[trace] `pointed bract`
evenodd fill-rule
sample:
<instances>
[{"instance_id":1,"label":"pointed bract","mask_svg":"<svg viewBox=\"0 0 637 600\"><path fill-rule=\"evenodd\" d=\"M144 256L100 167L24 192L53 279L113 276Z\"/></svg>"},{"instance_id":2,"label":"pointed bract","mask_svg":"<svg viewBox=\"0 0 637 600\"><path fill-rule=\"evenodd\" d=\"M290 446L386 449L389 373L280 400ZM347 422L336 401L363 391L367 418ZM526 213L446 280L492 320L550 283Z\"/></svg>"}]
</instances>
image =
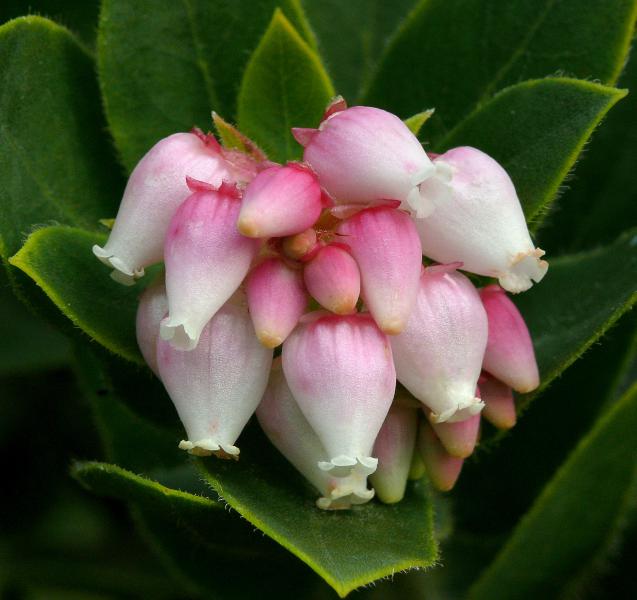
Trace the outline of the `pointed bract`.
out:
<instances>
[{"instance_id":1,"label":"pointed bract","mask_svg":"<svg viewBox=\"0 0 637 600\"><path fill-rule=\"evenodd\" d=\"M253 268L246 279L245 288L250 313L257 337L267 348L273 348L281 344L291 332L304 312L307 305L308 298L303 282L303 274L301 270L290 267L282 259L274 257L265 260Z\"/></svg>"},{"instance_id":2,"label":"pointed bract","mask_svg":"<svg viewBox=\"0 0 637 600\"><path fill-rule=\"evenodd\" d=\"M387 333L393 335L401 332L404 328L415 303L422 266L422 250L417 231L411 219L405 212L388 207L376 207L361 211L342 223L336 231L342 236L342 241L348 245L360 268L362 295L366 306L382 330Z\"/></svg>"},{"instance_id":3,"label":"pointed bract","mask_svg":"<svg viewBox=\"0 0 637 600\"><path fill-rule=\"evenodd\" d=\"M266 387L272 360L272 352L260 344L255 335L247 308L234 299L222 307L203 329L198 345L193 351L181 351L159 337L157 343L157 358L160 377L175 406L189 438L180 443L179 447L197 455L217 454L224 457L239 455L239 450L235 445L237 438L260 402Z\"/></svg>"},{"instance_id":4,"label":"pointed bract","mask_svg":"<svg viewBox=\"0 0 637 600\"><path fill-rule=\"evenodd\" d=\"M114 269L112 277L121 283L130 284L143 275L145 268L162 260L164 240L170 221L178 207L190 195L185 181L188 176L219 186L223 179L231 177L231 167L224 161L217 148L206 143L195 133L176 133L156 143L141 160L130 175L116 219L108 240L104 247L94 246L93 251L100 260Z\"/></svg>"},{"instance_id":5,"label":"pointed bract","mask_svg":"<svg viewBox=\"0 0 637 600\"><path fill-rule=\"evenodd\" d=\"M437 490L445 492L451 490L454 486L460 474L463 465L464 459L452 456L447 452L433 430L430 424L425 421L421 421L418 437L418 445L420 453L424 463L426 472L432 484Z\"/></svg>"},{"instance_id":6,"label":"pointed bract","mask_svg":"<svg viewBox=\"0 0 637 600\"><path fill-rule=\"evenodd\" d=\"M328 452L328 460L321 462L319 467L337 476L347 475L357 467L368 475L376 469L377 459L371 456L374 442L391 404L395 390L395 371L388 339L378 328L369 315L337 316L319 313L309 317L299 325L283 345L283 367L288 384L303 413Z\"/></svg>"},{"instance_id":7,"label":"pointed bract","mask_svg":"<svg viewBox=\"0 0 637 600\"><path fill-rule=\"evenodd\" d=\"M235 224L239 209L239 201L233 186L223 186L217 191L209 190L196 191L182 204L172 219L166 236L165 251L166 285L169 304L169 315L161 324L160 335L178 348L188 350L196 346L200 333L209 320L237 289L248 272L251 263L258 253L260 242L241 235L236 229Z\"/></svg>"},{"instance_id":8,"label":"pointed bract","mask_svg":"<svg viewBox=\"0 0 637 600\"><path fill-rule=\"evenodd\" d=\"M150 369L159 377L156 353L157 341L161 322L168 312L168 304L163 274L152 285L148 286L140 297L136 317L136 337L141 353Z\"/></svg>"},{"instance_id":9,"label":"pointed bract","mask_svg":"<svg viewBox=\"0 0 637 600\"><path fill-rule=\"evenodd\" d=\"M459 147L448 151L433 160L438 172L421 185L421 195L434 205L434 213L423 219L414 219L421 236L423 254L441 263L461 261L465 270L482 275L498 278L504 288L513 293L523 292L544 277L549 264L541 258L544 252L532 244L522 209L513 184L505 170L493 158L472 147Z\"/></svg>"},{"instance_id":10,"label":"pointed bract","mask_svg":"<svg viewBox=\"0 0 637 600\"><path fill-rule=\"evenodd\" d=\"M532 340L524 319L515 305L499 285L490 285L480 290L480 295L488 317L488 340L482 368L520 393L527 393L537 388L540 381Z\"/></svg>"},{"instance_id":11,"label":"pointed bract","mask_svg":"<svg viewBox=\"0 0 637 600\"><path fill-rule=\"evenodd\" d=\"M420 279L420 285L415 305L403 333L390 337L398 379L409 391L432 411L434 421L439 422L464 420L479 412L484 405L475 395L487 340L487 317L476 289L465 276L455 271L452 266L437 266L424 269Z\"/></svg>"},{"instance_id":12,"label":"pointed bract","mask_svg":"<svg viewBox=\"0 0 637 600\"><path fill-rule=\"evenodd\" d=\"M480 377L479 384L482 399L486 403L482 413L484 417L497 428L506 430L511 428L515 425L517 417L515 404L512 388L485 372Z\"/></svg>"}]
</instances>

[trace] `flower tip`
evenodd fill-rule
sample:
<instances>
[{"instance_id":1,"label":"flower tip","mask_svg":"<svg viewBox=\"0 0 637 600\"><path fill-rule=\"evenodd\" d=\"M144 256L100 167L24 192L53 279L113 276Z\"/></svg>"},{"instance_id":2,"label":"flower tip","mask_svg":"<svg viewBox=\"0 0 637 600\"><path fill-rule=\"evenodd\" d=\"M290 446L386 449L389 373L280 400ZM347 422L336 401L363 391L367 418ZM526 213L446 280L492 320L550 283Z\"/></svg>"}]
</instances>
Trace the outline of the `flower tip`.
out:
<instances>
[{"instance_id":1,"label":"flower tip","mask_svg":"<svg viewBox=\"0 0 637 600\"><path fill-rule=\"evenodd\" d=\"M239 448L233 445L227 444L220 444L211 439L206 439L193 442L186 440L180 441L178 447L192 455L201 457L214 455L219 458L226 460L238 460L240 452Z\"/></svg>"},{"instance_id":2,"label":"flower tip","mask_svg":"<svg viewBox=\"0 0 637 600\"><path fill-rule=\"evenodd\" d=\"M268 331L262 330L257 333L257 337L262 345L268 348L272 349L279 346L283 343L283 339L280 337Z\"/></svg>"},{"instance_id":3,"label":"flower tip","mask_svg":"<svg viewBox=\"0 0 637 600\"><path fill-rule=\"evenodd\" d=\"M387 318L377 323L379 327L386 335L397 335L401 333L405 328L406 324L404 319L396 318Z\"/></svg>"},{"instance_id":4,"label":"flower tip","mask_svg":"<svg viewBox=\"0 0 637 600\"><path fill-rule=\"evenodd\" d=\"M516 294L526 291L532 287L533 283L539 283L546 274L549 265L547 261L540 259L545 253L541 248L536 248L527 252L516 255L512 261L509 270L499 276L499 283L505 290Z\"/></svg>"},{"instance_id":5,"label":"flower tip","mask_svg":"<svg viewBox=\"0 0 637 600\"><path fill-rule=\"evenodd\" d=\"M355 469L366 476L371 474L376 471L378 464L378 459L371 457L357 457L355 458L343 455L340 455L333 458L329 461L318 461L318 468L326 472L335 477L347 477L353 473Z\"/></svg>"},{"instance_id":6,"label":"flower tip","mask_svg":"<svg viewBox=\"0 0 637 600\"><path fill-rule=\"evenodd\" d=\"M258 226L253 219L251 219L248 217L239 215L240 216L237 222L237 230L243 235L250 238L257 238L261 237L261 232Z\"/></svg>"},{"instance_id":7,"label":"flower tip","mask_svg":"<svg viewBox=\"0 0 637 600\"><path fill-rule=\"evenodd\" d=\"M195 335L195 333L189 330L188 325L181 323L172 323L168 315L160 324L160 338L166 341L169 341L172 346L178 350L187 351L195 349L199 340L199 335Z\"/></svg>"},{"instance_id":8,"label":"flower tip","mask_svg":"<svg viewBox=\"0 0 637 600\"><path fill-rule=\"evenodd\" d=\"M112 253L96 244L92 248L94 255L104 264L113 268L111 274L111 278L118 283L128 286L133 286L136 280L144 276L145 272L143 268L135 269L130 268L122 259L112 254Z\"/></svg>"}]
</instances>

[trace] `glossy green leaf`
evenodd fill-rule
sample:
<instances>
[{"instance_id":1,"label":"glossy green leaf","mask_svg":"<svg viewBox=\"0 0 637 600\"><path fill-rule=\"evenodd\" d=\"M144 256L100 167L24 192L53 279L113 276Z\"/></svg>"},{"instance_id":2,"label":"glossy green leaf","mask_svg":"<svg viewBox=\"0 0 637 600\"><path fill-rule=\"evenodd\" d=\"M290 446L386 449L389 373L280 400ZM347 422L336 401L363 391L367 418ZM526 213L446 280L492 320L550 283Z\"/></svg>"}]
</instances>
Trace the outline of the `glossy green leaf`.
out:
<instances>
[{"instance_id":1,"label":"glossy green leaf","mask_svg":"<svg viewBox=\"0 0 637 600\"><path fill-rule=\"evenodd\" d=\"M0 252L5 259L18 250L23 240L35 225L55 221L92 229L97 227L99 218L109 216L115 212L121 187L119 169L110 154L110 145L104 133L104 123L100 110L100 102L92 59L67 30L41 17L26 17L14 20L0 27L0 168L0 205Z\"/></svg>"},{"instance_id":2,"label":"glossy green leaf","mask_svg":"<svg viewBox=\"0 0 637 600\"><path fill-rule=\"evenodd\" d=\"M453 147L467 145L476 147L492 156L502 164L512 178L528 220L537 225L556 196L562 183L594 129L612 106L626 95L625 91L587 82L563 78L528 81L505 89L463 121L433 148L441 152Z\"/></svg>"},{"instance_id":3,"label":"glossy green leaf","mask_svg":"<svg viewBox=\"0 0 637 600\"><path fill-rule=\"evenodd\" d=\"M537 501L518 526L495 560L471 590L469 597L476 599L519 599L545 597L556 597L570 577L576 574L583 563L595 556L623 515L634 504L637 479L637 436L633 435L637 427L637 384L624 397L599 420L544 489Z\"/></svg>"},{"instance_id":4,"label":"glossy green leaf","mask_svg":"<svg viewBox=\"0 0 637 600\"><path fill-rule=\"evenodd\" d=\"M431 499L422 480L411 487L403 501L394 505L383 505L376 501L347 511L323 512L315 507L316 491L310 491L303 479L268 442L255 426L250 432L244 432L241 441L241 460L237 463L205 460L200 462L202 471L214 489L223 499L246 519L303 561L317 573L342 597L354 589L396 572L415 568L431 566L437 560L437 545L434 539Z\"/></svg>"},{"instance_id":5,"label":"glossy green leaf","mask_svg":"<svg viewBox=\"0 0 637 600\"><path fill-rule=\"evenodd\" d=\"M252 0L245 2L230 0L187 0L176 2L169 0L143 0L132 3L127 0L106 0L102 3L98 39L98 65L100 81L109 125L124 164L130 170L147 150L160 139L177 131L189 130L194 124L207 129L212 109L229 117L234 117L237 91L245 65L265 30L275 8L279 5L309 45L315 43L297 0Z\"/></svg>"},{"instance_id":6,"label":"glossy green leaf","mask_svg":"<svg viewBox=\"0 0 637 600\"><path fill-rule=\"evenodd\" d=\"M31 234L20 251L10 259L10 263L28 275L47 295L66 317L87 334L111 351L132 361L142 363L135 336L135 319L137 298L141 292L140 286L128 287L115 283L109 276L108 271L97 261L91 250L93 244L105 242L105 235L88 232L80 229L60 226L52 226L37 230Z\"/></svg>"},{"instance_id":7,"label":"glossy green leaf","mask_svg":"<svg viewBox=\"0 0 637 600\"><path fill-rule=\"evenodd\" d=\"M328 71L331 75L338 93L353 103L357 100L362 86L366 83L376 66L391 35L415 4L416 0L353 0L302 0L310 22L317 36L320 50Z\"/></svg>"},{"instance_id":8,"label":"glossy green leaf","mask_svg":"<svg viewBox=\"0 0 637 600\"><path fill-rule=\"evenodd\" d=\"M238 98L238 122L240 130L262 147L272 160L282 161L300 158L303 149L293 138L290 131L291 127L316 127L334 91L330 80L314 50L304 41L281 11L277 9L267 30L253 54L245 70Z\"/></svg>"},{"instance_id":9,"label":"glossy green leaf","mask_svg":"<svg viewBox=\"0 0 637 600\"><path fill-rule=\"evenodd\" d=\"M613 84L621 71L629 49L637 8L636 0L562 0L519 0L515 2L485 2L481 0L421 0L394 38L364 98L365 103L389 109L404 118L427 107L436 107L436 114L430 125L429 139L436 143L462 119L502 88L529 79L564 73L570 76Z\"/></svg>"},{"instance_id":10,"label":"glossy green leaf","mask_svg":"<svg viewBox=\"0 0 637 600\"><path fill-rule=\"evenodd\" d=\"M408 118L404 121L407 126L412 132L414 135L418 136L424 124L434 115L435 109L428 109L428 110L418 113Z\"/></svg>"}]
</instances>

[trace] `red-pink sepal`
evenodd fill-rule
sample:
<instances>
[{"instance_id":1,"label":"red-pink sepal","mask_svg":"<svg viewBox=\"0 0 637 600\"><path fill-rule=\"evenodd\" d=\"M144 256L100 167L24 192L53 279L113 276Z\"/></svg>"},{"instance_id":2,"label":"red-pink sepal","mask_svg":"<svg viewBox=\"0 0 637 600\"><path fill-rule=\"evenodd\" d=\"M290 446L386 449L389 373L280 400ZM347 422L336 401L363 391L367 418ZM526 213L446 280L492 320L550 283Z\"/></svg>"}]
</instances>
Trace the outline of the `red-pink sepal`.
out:
<instances>
[{"instance_id":1,"label":"red-pink sepal","mask_svg":"<svg viewBox=\"0 0 637 600\"><path fill-rule=\"evenodd\" d=\"M465 459L452 456L447 452L429 423L422 421L420 425L418 436L418 446L428 477L432 484L437 490L445 492L451 490L454 486L460 474Z\"/></svg>"},{"instance_id":2,"label":"red-pink sepal","mask_svg":"<svg viewBox=\"0 0 637 600\"><path fill-rule=\"evenodd\" d=\"M359 269L356 262L350 253L339 244L331 244L320 248L304 266L304 281L309 292L315 300L328 310L337 314L349 314L354 311L359 297L361 284Z\"/></svg>"},{"instance_id":3,"label":"red-pink sepal","mask_svg":"<svg viewBox=\"0 0 637 600\"><path fill-rule=\"evenodd\" d=\"M506 430L511 428L515 425L517 420L515 402L512 388L485 372L480 377L479 384L482 398L485 403L485 406L482 412L484 418L498 428Z\"/></svg>"},{"instance_id":4,"label":"red-pink sepal","mask_svg":"<svg viewBox=\"0 0 637 600\"><path fill-rule=\"evenodd\" d=\"M447 452L452 456L459 458L468 458L473 452L478 440L480 428L480 414L475 414L467 419L457 422L431 423L434 431Z\"/></svg>"},{"instance_id":5,"label":"red-pink sepal","mask_svg":"<svg viewBox=\"0 0 637 600\"><path fill-rule=\"evenodd\" d=\"M330 102L326 108L322 117L321 122L322 123L334 115L347 109L348 108L346 100L340 95L336 95Z\"/></svg>"},{"instance_id":6,"label":"red-pink sepal","mask_svg":"<svg viewBox=\"0 0 637 600\"><path fill-rule=\"evenodd\" d=\"M378 459L378 467L375 473L371 475L370 480L376 492L377 497L384 503L395 503L401 501L404 495L414 452L418 423L418 413L416 409L402 406L394 402L388 413L376 439L374 447L374 454Z\"/></svg>"},{"instance_id":7,"label":"red-pink sepal","mask_svg":"<svg viewBox=\"0 0 637 600\"><path fill-rule=\"evenodd\" d=\"M143 357L150 369L159 377L156 352L156 346L161 322L168 312L168 303L163 275L147 288L140 297L136 317L136 334L137 342Z\"/></svg>"},{"instance_id":8,"label":"red-pink sepal","mask_svg":"<svg viewBox=\"0 0 637 600\"><path fill-rule=\"evenodd\" d=\"M235 292L245 277L260 248L260 241L240 235L235 226L240 204L235 186L226 183L217 190L210 189L204 184L190 180L196 191L181 205L171 221L166 237L164 255L166 274L166 287L169 305L169 314L160 325L160 335L165 340L169 340L176 348L191 350L196 346L201 332L206 324L217 311Z\"/></svg>"},{"instance_id":9,"label":"red-pink sepal","mask_svg":"<svg viewBox=\"0 0 637 600\"><path fill-rule=\"evenodd\" d=\"M319 464L320 468L336 476L345 476L357 469L369 474L375 471L378 459L371 457L373 445L394 397L396 382L391 350L387 337L380 331L371 317L365 314L339 316L320 313L306 315L283 345L282 359L286 380L303 413L323 444L328 454L328 459Z\"/></svg>"},{"instance_id":10,"label":"red-pink sepal","mask_svg":"<svg viewBox=\"0 0 637 600\"><path fill-rule=\"evenodd\" d=\"M303 275L301 270L290 267L281 258L273 257L265 260L253 268L246 279L245 288L249 309L257 337L262 344L269 348L273 348L283 343L294 328L305 310L308 298L303 282Z\"/></svg>"},{"instance_id":11,"label":"red-pink sepal","mask_svg":"<svg viewBox=\"0 0 637 600\"><path fill-rule=\"evenodd\" d=\"M383 332L393 335L400 333L406 325L416 300L422 265L422 254L419 236L411 219L405 212L388 207L380 206L361 211L345 221L338 227L337 232L348 245L360 269L362 297L368 310Z\"/></svg>"},{"instance_id":12,"label":"red-pink sepal","mask_svg":"<svg viewBox=\"0 0 637 600\"><path fill-rule=\"evenodd\" d=\"M291 129L292 134L295 139L300 145L304 147L308 145L319 131L319 129L311 128L304 128L296 127Z\"/></svg>"},{"instance_id":13,"label":"red-pink sepal","mask_svg":"<svg viewBox=\"0 0 637 600\"><path fill-rule=\"evenodd\" d=\"M489 285L479 291L488 319L488 340L483 363L484 370L488 372L520 393L527 393L539 387L540 378L532 341L524 319L515 305L499 285Z\"/></svg>"},{"instance_id":14,"label":"red-pink sepal","mask_svg":"<svg viewBox=\"0 0 637 600\"><path fill-rule=\"evenodd\" d=\"M317 178L311 170L299 164L291 163L285 166L274 166L260 172L247 187L244 193L237 225L238 230L245 236L256 238L291 236L300 233L313 225L319 217L323 206L321 190Z\"/></svg>"}]
</instances>

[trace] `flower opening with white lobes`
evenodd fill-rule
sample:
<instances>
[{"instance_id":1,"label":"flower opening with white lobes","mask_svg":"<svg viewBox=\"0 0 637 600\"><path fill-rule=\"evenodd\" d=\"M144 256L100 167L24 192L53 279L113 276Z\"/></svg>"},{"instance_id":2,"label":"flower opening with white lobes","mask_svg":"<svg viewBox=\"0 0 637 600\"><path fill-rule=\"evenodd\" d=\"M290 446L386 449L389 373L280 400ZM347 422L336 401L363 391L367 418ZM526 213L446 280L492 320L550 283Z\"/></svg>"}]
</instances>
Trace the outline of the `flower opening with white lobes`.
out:
<instances>
[{"instance_id":1,"label":"flower opening with white lobes","mask_svg":"<svg viewBox=\"0 0 637 600\"><path fill-rule=\"evenodd\" d=\"M479 443L482 417L501 430L515 425L515 394L535 389L541 384L530 331L507 292L521 293L542 280L549 266L531 240L515 187L503 167L477 148L458 147L439 155L429 154L400 118L380 108L347 105L340 96L330 104L317 128L292 128L303 160L279 164L272 162L251 141L244 151L223 147L214 136L195 129L159 140L132 171L108 242L92 249L119 283L141 287L136 323L140 352L171 398L186 434L178 446L194 455L249 460L250 453L240 453L243 429L254 414L267 438L316 491L316 507L327 510L348 509L373 499L393 504L409 493L409 479L425 473L434 487L446 491L453 487L468 456ZM145 269L163 262L164 270L145 288ZM474 285L476 275L494 280Z\"/></svg>"}]
</instances>

